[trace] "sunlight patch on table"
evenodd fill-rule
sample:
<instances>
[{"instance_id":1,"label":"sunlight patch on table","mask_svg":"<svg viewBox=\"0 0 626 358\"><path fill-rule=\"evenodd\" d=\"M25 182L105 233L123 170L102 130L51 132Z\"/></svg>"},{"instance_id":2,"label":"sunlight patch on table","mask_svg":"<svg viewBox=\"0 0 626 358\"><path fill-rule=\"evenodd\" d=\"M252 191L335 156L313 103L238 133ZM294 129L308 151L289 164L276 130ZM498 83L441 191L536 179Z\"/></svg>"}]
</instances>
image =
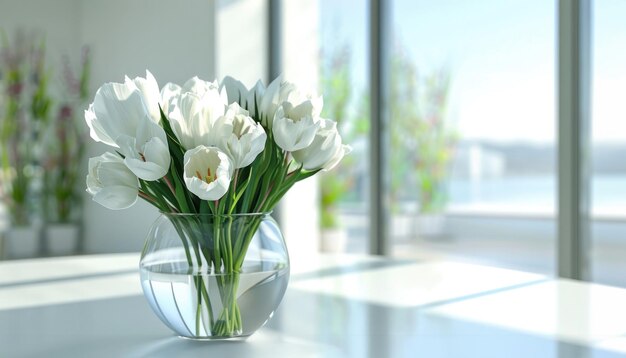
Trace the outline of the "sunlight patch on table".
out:
<instances>
[{"instance_id":1,"label":"sunlight patch on table","mask_svg":"<svg viewBox=\"0 0 626 358\"><path fill-rule=\"evenodd\" d=\"M104 299L122 297L142 294L138 272L134 274L123 274L87 279L66 280L57 282L35 284L11 287L0 288L0 310L8 310L69 303Z\"/></svg>"},{"instance_id":2,"label":"sunlight patch on table","mask_svg":"<svg viewBox=\"0 0 626 358\"><path fill-rule=\"evenodd\" d=\"M382 258L378 257L354 254L330 254L318 255L314 254L302 258L302 260L290 262L290 272L292 275L297 274L306 273L325 270L326 269L338 267L349 267L356 264L360 264L368 262L375 262L382 261Z\"/></svg>"},{"instance_id":3,"label":"sunlight patch on table","mask_svg":"<svg viewBox=\"0 0 626 358\"><path fill-rule=\"evenodd\" d=\"M618 310L614 308L623 306L626 301L626 289L567 280L556 280L528 286L431 308L425 311L429 314L470 321L551 337L570 342L587 344L599 342L626 334L626 310Z\"/></svg>"},{"instance_id":4,"label":"sunlight patch on table","mask_svg":"<svg viewBox=\"0 0 626 358\"><path fill-rule=\"evenodd\" d=\"M368 270L360 272L352 272L335 276L297 281L290 284L290 288L311 292L334 295L377 304L404 307L411 307L435 303L513 286L544 279L545 276L512 270L463 263L443 262L433 262L431 263L419 263Z\"/></svg>"},{"instance_id":5,"label":"sunlight patch on table","mask_svg":"<svg viewBox=\"0 0 626 358\"><path fill-rule=\"evenodd\" d=\"M621 337L612 338L600 341L594 344L594 347L600 349L617 352L619 353L626 354L626 336L619 336Z\"/></svg>"},{"instance_id":6,"label":"sunlight patch on table","mask_svg":"<svg viewBox=\"0 0 626 358\"><path fill-rule=\"evenodd\" d=\"M127 270L138 270L139 258L139 253L132 253L128 254L89 255L58 258L46 258L19 260L0 262L0 286L14 283L34 281L44 281L47 279L54 279L77 276L98 274L110 272L117 272Z\"/></svg>"}]
</instances>

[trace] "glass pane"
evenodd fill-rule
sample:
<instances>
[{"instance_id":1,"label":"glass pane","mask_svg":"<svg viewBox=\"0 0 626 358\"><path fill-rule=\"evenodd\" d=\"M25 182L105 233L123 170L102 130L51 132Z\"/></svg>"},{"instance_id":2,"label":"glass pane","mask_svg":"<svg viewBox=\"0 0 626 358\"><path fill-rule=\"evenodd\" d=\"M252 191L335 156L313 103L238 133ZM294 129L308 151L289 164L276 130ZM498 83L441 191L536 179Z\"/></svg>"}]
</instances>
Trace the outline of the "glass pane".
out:
<instances>
[{"instance_id":1,"label":"glass pane","mask_svg":"<svg viewBox=\"0 0 626 358\"><path fill-rule=\"evenodd\" d=\"M593 136L592 211L593 215L592 238L592 269L594 282L626 286L626 277L623 273L626 266L626 164L622 159L626 156L626 127L623 122L626 117L625 97L623 87L626 82L626 49L623 45L626 40L626 24L623 20L626 13L626 2L615 0L594 1L593 15L592 90L592 130Z\"/></svg>"},{"instance_id":2,"label":"glass pane","mask_svg":"<svg viewBox=\"0 0 626 358\"><path fill-rule=\"evenodd\" d=\"M556 175L555 163L555 5L553 1L535 0L496 1L484 0L467 2L394 0L393 7L394 42L391 65L391 181L392 215L390 223L394 255L408 257L452 256L461 259L551 274L554 268Z\"/></svg>"},{"instance_id":3,"label":"glass pane","mask_svg":"<svg viewBox=\"0 0 626 358\"><path fill-rule=\"evenodd\" d=\"M324 97L324 109L323 116L337 121L344 141L352 146L353 152L342 161L338 167L320 176L322 249L326 251L359 252L367 253L368 211L368 139L369 117L368 84L368 44L367 39L369 35L367 2L354 0L346 1L320 0L320 36L320 90Z\"/></svg>"}]
</instances>

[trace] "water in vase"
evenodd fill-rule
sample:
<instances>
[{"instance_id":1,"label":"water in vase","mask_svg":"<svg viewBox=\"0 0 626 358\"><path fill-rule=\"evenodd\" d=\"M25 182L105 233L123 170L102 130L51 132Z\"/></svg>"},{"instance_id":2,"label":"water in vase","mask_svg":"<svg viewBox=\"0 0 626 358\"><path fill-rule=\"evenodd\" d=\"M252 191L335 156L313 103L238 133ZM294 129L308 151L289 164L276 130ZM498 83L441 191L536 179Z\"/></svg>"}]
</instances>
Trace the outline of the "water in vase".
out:
<instances>
[{"instance_id":1,"label":"water in vase","mask_svg":"<svg viewBox=\"0 0 626 358\"><path fill-rule=\"evenodd\" d=\"M231 336L246 336L251 334L265 323L279 304L287 287L289 272L289 268L275 268L268 270L248 272L244 271L239 274L208 274L204 272L185 273L176 272L166 263L141 268L140 272L142 287L152 309L164 323L181 336L195 338L205 338Z\"/></svg>"}]
</instances>

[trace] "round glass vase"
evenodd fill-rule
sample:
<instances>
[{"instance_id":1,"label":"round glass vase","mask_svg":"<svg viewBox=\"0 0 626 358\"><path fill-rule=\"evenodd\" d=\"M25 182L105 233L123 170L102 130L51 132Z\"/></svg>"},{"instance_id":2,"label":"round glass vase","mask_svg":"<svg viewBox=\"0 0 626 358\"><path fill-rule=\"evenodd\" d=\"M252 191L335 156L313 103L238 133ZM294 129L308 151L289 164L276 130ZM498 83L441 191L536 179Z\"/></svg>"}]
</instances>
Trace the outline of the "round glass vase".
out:
<instances>
[{"instance_id":1,"label":"round glass vase","mask_svg":"<svg viewBox=\"0 0 626 358\"><path fill-rule=\"evenodd\" d=\"M223 215L201 214L178 214L162 213L150 229L140 260L140 273L143 292L153 311L169 328L182 337L207 340L241 338L251 335L269 320L280 303L285 292L289 278L289 261L287 249L281 232L276 222L266 213Z\"/></svg>"}]
</instances>

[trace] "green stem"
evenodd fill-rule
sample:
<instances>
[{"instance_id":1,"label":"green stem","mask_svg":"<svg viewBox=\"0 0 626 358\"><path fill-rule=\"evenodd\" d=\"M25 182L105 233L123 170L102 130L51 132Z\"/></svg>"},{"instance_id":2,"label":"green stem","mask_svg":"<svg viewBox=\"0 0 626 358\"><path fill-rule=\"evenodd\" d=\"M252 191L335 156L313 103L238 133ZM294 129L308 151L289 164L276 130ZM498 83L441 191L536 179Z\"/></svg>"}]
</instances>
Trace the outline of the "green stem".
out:
<instances>
[{"instance_id":1,"label":"green stem","mask_svg":"<svg viewBox=\"0 0 626 358\"><path fill-rule=\"evenodd\" d=\"M197 299L196 320L196 326L195 328L196 332L196 336L200 336L200 329L202 306L202 296L200 287L202 287L202 277L200 274L196 276L196 285Z\"/></svg>"}]
</instances>

